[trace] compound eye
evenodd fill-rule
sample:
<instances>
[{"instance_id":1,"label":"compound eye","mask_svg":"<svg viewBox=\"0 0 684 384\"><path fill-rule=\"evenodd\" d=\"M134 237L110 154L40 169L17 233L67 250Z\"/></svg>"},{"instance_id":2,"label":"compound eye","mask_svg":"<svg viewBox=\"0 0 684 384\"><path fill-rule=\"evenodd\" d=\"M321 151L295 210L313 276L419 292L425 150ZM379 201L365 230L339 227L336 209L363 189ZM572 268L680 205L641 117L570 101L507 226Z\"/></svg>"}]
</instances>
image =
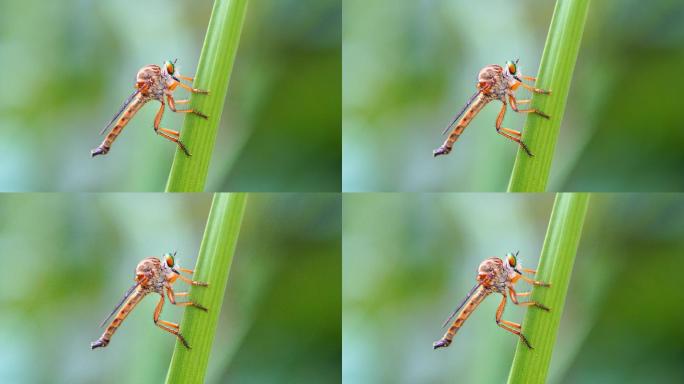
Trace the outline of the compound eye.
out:
<instances>
[{"instance_id":1,"label":"compound eye","mask_svg":"<svg viewBox=\"0 0 684 384\"><path fill-rule=\"evenodd\" d=\"M513 75L514 75L517 73L517 69L516 65L512 62L508 62L507 65L508 72Z\"/></svg>"},{"instance_id":2,"label":"compound eye","mask_svg":"<svg viewBox=\"0 0 684 384\"><path fill-rule=\"evenodd\" d=\"M170 61L166 61L165 63L165 67L166 71L169 75L173 75L175 72L175 65L171 62Z\"/></svg>"},{"instance_id":3,"label":"compound eye","mask_svg":"<svg viewBox=\"0 0 684 384\"><path fill-rule=\"evenodd\" d=\"M508 254L507 257L508 264L513 268L515 268L517 264L517 262L516 258L512 254Z\"/></svg>"},{"instance_id":4,"label":"compound eye","mask_svg":"<svg viewBox=\"0 0 684 384\"><path fill-rule=\"evenodd\" d=\"M165 261L167 265L169 268L173 268L175 261L173 256L169 254L166 254L165 257Z\"/></svg>"}]
</instances>

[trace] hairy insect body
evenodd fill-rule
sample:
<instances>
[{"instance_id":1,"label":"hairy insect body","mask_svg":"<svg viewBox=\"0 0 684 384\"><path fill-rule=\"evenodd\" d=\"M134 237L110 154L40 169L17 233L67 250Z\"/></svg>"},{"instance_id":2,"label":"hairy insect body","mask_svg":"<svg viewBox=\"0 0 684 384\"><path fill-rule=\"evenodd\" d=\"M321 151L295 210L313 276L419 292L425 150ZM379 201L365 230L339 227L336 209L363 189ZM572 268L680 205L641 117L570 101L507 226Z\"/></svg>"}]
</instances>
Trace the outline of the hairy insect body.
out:
<instances>
[{"instance_id":1,"label":"hairy insect body","mask_svg":"<svg viewBox=\"0 0 684 384\"><path fill-rule=\"evenodd\" d=\"M151 100L157 100L161 104L154 121L154 131L160 136L175 143L189 157L190 153L181 141L179 132L161 127L161 120L166 105L165 98L172 111L180 113L190 113L206 119L206 115L194 109L176 109L176 103L181 104L189 103L189 100L174 100L173 91L179 86L188 90L193 93L208 94L208 91L193 88L180 82L180 78L192 82L193 78L180 75L175 68L175 62L167 61L163 67L153 64L148 65L140 69L136 76L135 90L124 103L120 109L107 126L101 131L103 135L112 124L116 123L100 145L91 151L91 156L105 155L109 152L113 143L128 123L141 107Z\"/></svg>"},{"instance_id":2,"label":"hairy insect body","mask_svg":"<svg viewBox=\"0 0 684 384\"><path fill-rule=\"evenodd\" d=\"M113 335L125 319L135 307L147 294L156 293L160 295L160 300L155 310L153 319L155 324L162 329L176 336L183 345L190 348L187 342L180 332L179 325L159 318L167 295L172 304L182 306L192 306L205 311L208 310L200 305L191 301L179 302L175 300L175 296L187 296L188 292L174 292L172 285L179 278L192 285L201 286L208 286L207 283L195 281L181 275L180 272L193 273L193 271L179 267L174 260L174 255L166 254L163 261L155 257L149 257L138 263L135 272L135 285L125 294L124 298L104 322L103 326L115 313L116 315L112 321L107 327L99 339L91 343L91 349L107 346Z\"/></svg>"},{"instance_id":3,"label":"hairy insect body","mask_svg":"<svg viewBox=\"0 0 684 384\"><path fill-rule=\"evenodd\" d=\"M169 75L162 71L161 67L154 64L150 64L140 69L137 74L136 88L141 89L141 94L149 99L154 99L162 101L165 94L165 90L169 87Z\"/></svg>"},{"instance_id":4,"label":"hairy insect body","mask_svg":"<svg viewBox=\"0 0 684 384\"><path fill-rule=\"evenodd\" d=\"M457 317L441 339L433 343L434 349L450 346L455 335L470 315L485 298L493 293L500 293L503 297L496 313L496 322L498 326L518 336L522 342L530 348L532 348L526 338L522 333L520 324L501 319L509 293L514 304L525 306L535 306L546 311L550 310L536 301L518 302L518 296L529 296L531 292L517 293L514 288L514 283L522 279L534 285L547 287L551 284L539 282L522 275L522 272L536 273L536 271L522 268L515 255L509 253L506 257L506 261L495 257L484 260L478 267L477 283L463 301L446 321L445 326L458 313Z\"/></svg>"},{"instance_id":5,"label":"hairy insect body","mask_svg":"<svg viewBox=\"0 0 684 384\"><path fill-rule=\"evenodd\" d=\"M507 96L510 85L509 81L503 77L503 68L498 65L488 65L481 70L478 75L478 89L482 89L483 94L484 94L492 100L496 99L501 100L505 103L505 97Z\"/></svg>"},{"instance_id":6,"label":"hairy insect body","mask_svg":"<svg viewBox=\"0 0 684 384\"><path fill-rule=\"evenodd\" d=\"M532 100L517 100L513 92L521 86L535 93L550 94L551 92L533 87L524 83L523 80L536 81L534 77L524 76L518 68L517 61L508 61L505 67L494 64L486 66L480 70L478 76L477 91L469 100L461 111L454 117L445 130L444 133L452 129L450 134L441 146L433 151L433 156L445 155L450 153L455 143L468 125L484 106L494 100L499 100L503 104L495 123L496 132L508 139L516 143L532 158L532 153L523 141L521 132L511 129L502 126L506 109L509 104L515 112L524 113L534 113L548 120L549 116L535 108L519 109L517 105L528 103Z\"/></svg>"}]
</instances>

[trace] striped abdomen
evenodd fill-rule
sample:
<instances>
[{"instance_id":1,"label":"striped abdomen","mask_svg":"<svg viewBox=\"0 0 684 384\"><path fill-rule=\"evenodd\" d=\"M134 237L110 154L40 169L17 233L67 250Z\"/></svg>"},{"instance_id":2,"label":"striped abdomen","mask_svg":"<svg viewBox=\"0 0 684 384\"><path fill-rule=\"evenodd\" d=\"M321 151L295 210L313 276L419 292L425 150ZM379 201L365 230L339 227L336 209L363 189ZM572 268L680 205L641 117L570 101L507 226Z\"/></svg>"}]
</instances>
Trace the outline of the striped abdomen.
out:
<instances>
[{"instance_id":1,"label":"striped abdomen","mask_svg":"<svg viewBox=\"0 0 684 384\"><path fill-rule=\"evenodd\" d=\"M436 349L442 347L447 347L452 342L453 338L465 321L490 292L480 285L477 290L470 297L461 310L457 317L442 338L433 344L433 348Z\"/></svg>"},{"instance_id":2,"label":"striped abdomen","mask_svg":"<svg viewBox=\"0 0 684 384\"><path fill-rule=\"evenodd\" d=\"M138 287L128 299L112 321L108 326L100 338L96 341L91 343L91 348L93 349L107 346L111 338L123 321L133 309L142 299L147 293Z\"/></svg>"},{"instance_id":3,"label":"striped abdomen","mask_svg":"<svg viewBox=\"0 0 684 384\"><path fill-rule=\"evenodd\" d=\"M145 103L142 95L138 94L128 107L126 109L115 125L105 138L102 144L105 148L110 148L112 144L117 137L128 123L133 117L141 108Z\"/></svg>"},{"instance_id":4,"label":"striped abdomen","mask_svg":"<svg viewBox=\"0 0 684 384\"><path fill-rule=\"evenodd\" d=\"M452 146L458 139L468 125L477 114L490 100L484 95L481 93L475 101L466 112L451 132L446 140L442 146L443 147L451 151Z\"/></svg>"},{"instance_id":5,"label":"striped abdomen","mask_svg":"<svg viewBox=\"0 0 684 384\"><path fill-rule=\"evenodd\" d=\"M122 115L119 119L116 124L98 147L91 151L91 156L103 155L108 153L112 144L127 124L140 109L149 99L144 96L140 93L138 93L125 109Z\"/></svg>"}]
</instances>

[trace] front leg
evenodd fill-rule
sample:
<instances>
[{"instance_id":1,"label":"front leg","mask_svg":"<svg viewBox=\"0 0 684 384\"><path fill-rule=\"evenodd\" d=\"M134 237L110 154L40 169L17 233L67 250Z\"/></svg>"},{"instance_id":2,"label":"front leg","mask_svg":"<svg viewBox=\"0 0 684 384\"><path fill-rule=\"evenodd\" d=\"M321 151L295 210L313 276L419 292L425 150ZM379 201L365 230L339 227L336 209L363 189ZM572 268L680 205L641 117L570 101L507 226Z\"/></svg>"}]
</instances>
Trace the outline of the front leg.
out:
<instances>
[{"instance_id":1,"label":"front leg","mask_svg":"<svg viewBox=\"0 0 684 384\"><path fill-rule=\"evenodd\" d=\"M539 115L544 118L549 119L550 117L536 108L520 109L517 107L518 102L515 97L512 93L509 93L508 97L511 105L511 107L515 112L522 113L534 113ZM525 102L529 102L529 100L524 100Z\"/></svg>"},{"instance_id":2,"label":"front leg","mask_svg":"<svg viewBox=\"0 0 684 384\"><path fill-rule=\"evenodd\" d=\"M176 81L177 84L183 88L193 93L202 94L207 94L207 96L210 92L208 90L204 90L193 88L179 81ZM192 78L180 77L186 79L190 79Z\"/></svg>"},{"instance_id":3,"label":"front leg","mask_svg":"<svg viewBox=\"0 0 684 384\"><path fill-rule=\"evenodd\" d=\"M551 284L549 283L541 282L522 275L519 276L525 281L531 284L536 286L547 287L551 287Z\"/></svg>"},{"instance_id":4,"label":"front leg","mask_svg":"<svg viewBox=\"0 0 684 384\"><path fill-rule=\"evenodd\" d=\"M545 90L534 87L524 83L525 82L520 82L520 83L524 88L529 90L535 93L540 94L550 95L552 92L549 90Z\"/></svg>"},{"instance_id":5,"label":"front leg","mask_svg":"<svg viewBox=\"0 0 684 384\"><path fill-rule=\"evenodd\" d=\"M547 307L535 301L519 302L517 298L519 296L529 296L531 292L528 292L520 294L517 293L512 286L509 286L509 294L510 292L512 302L516 305L525 306L534 306L541 309L546 311L550 311L551 310Z\"/></svg>"},{"instance_id":6,"label":"front leg","mask_svg":"<svg viewBox=\"0 0 684 384\"><path fill-rule=\"evenodd\" d=\"M178 278L185 282L194 286L203 286L205 287L209 285L209 284L205 282L195 281L184 276L180 275L178 275Z\"/></svg>"},{"instance_id":7,"label":"front leg","mask_svg":"<svg viewBox=\"0 0 684 384\"><path fill-rule=\"evenodd\" d=\"M169 93L166 94L170 109L174 112L181 113L191 113L196 115L205 119L208 119L208 116L194 109L190 109L180 110L176 109L176 102L172 95ZM188 100L181 100L180 103L188 103Z\"/></svg>"},{"instance_id":8,"label":"front leg","mask_svg":"<svg viewBox=\"0 0 684 384\"><path fill-rule=\"evenodd\" d=\"M169 300L173 305L182 306L192 306L202 310L206 312L207 308L199 304L195 303L191 301L183 302L178 302L174 299L176 295L181 296L188 296L188 293L186 292L175 293L170 285L166 285L166 289Z\"/></svg>"}]
</instances>

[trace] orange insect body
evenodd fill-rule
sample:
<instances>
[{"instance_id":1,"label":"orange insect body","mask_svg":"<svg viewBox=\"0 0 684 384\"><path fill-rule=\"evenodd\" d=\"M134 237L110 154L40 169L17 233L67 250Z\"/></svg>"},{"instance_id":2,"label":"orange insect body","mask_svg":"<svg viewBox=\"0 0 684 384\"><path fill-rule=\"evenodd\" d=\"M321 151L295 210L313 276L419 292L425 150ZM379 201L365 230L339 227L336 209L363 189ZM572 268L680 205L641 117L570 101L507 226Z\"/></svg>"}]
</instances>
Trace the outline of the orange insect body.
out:
<instances>
[{"instance_id":1,"label":"orange insect body","mask_svg":"<svg viewBox=\"0 0 684 384\"><path fill-rule=\"evenodd\" d=\"M177 337L185 347L191 348L180 332L178 324L159 319L165 300L165 293L172 304L180 306L192 306L207 311L205 307L191 301L183 302L176 302L175 296L187 296L188 292L174 292L172 285L178 278L194 286L208 286L208 283L194 281L180 274L180 272L193 273L194 271L180 267L175 263L174 254L165 254L163 261L154 257L149 257L141 261L136 268L135 284L127 291L124 297L107 318L103 321L102 326L116 313L116 315L99 339L91 343L91 349L107 346L112 337L123 321L143 298L150 293L158 293L161 297L153 316L154 324Z\"/></svg>"},{"instance_id":2,"label":"orange insect body","mask_svg":"<svg viewBox=\"0 0 684 384\"><path fill-rule=\"evenodd\" d=\"M175 68L175 62L167 61L163 68L153 64L145 66L138 71L136 78L135 90L124 103L120 109L107 126L102 130L101 134L107 131L112 124L116 123L112 129L99 146L91 151L91 156L104 155L108 153L113 143L134 115L150 100L158 100L161 104L154 121L154 129L157 134L175 143L187 156L191 155L184 144L179 139L180 132L160 127L162 117L165 107L165 97L168 102L170 109L175 112L182 113L192 113L207 120L207 115L193 109L176 110L176 103L181 104L190 102L187 100L174 100L172 93L179 86L193 93L206 94L210 92L193 88L180 82L181 79L193 82L193 78L180 75Z\"/></svg>"},{"instance_id":3,"label":"orange insect body","mask_svg":"<svg viewBox=\"0 0 684 384\"><path fill-rule=\"evenodd\" d=\"M498 100L504 104L496 120L495 126L497 133L517 143L529 156L533 155L521 138L521 132L501 126L502 125L507 106L507 99L514 111L521 113L534 113L548 120L549 116L535 108L525 109L519 109L517 104L526 104L532 100L517 100L513 92L521 86L535 93L551 95L551 91L547 91L525 84L522 80L536 81L536 78L522 75L515 60L507 62L505 68L498 65L488 65L481 70L478 75L477 91L469 100L464 107L452 120L443 132L445 133L453 126L452 130L448 137L440 147L433 151L434 157L451 153L454 144L472 120L483 107L491 101Z\"/></svg>"},{"instance_id":4,"label":"orange insect body","mask_svg":"<svg viewBox=\"0 0 684 384\"><path fill-rule=\"evenodd\" d=\"M521 279L536 286L550 287L550 284L540 282L524 276L522 272L534 274L534 270L522 268L517 259L517 254L508 253L505 261L495 257L487 259L481 263L478 269L477 283L471 290L464 300L445 322L444 327L458 313L457 317L441 339L433 343L433 349L448 347L456 334L466 320L483 300L492 293L500 293L503 297L496 313L496 323L502 328L518 336L527 347L532 348L526 337L522 334L520 324L501 319L507 299L508 292L514 304L524 306L534 306L546 311L550 311L547 307L535 301L519 302L517 297L529 296L532 292L517 293L512 285Z\"/></svg>"}]
</instances>

